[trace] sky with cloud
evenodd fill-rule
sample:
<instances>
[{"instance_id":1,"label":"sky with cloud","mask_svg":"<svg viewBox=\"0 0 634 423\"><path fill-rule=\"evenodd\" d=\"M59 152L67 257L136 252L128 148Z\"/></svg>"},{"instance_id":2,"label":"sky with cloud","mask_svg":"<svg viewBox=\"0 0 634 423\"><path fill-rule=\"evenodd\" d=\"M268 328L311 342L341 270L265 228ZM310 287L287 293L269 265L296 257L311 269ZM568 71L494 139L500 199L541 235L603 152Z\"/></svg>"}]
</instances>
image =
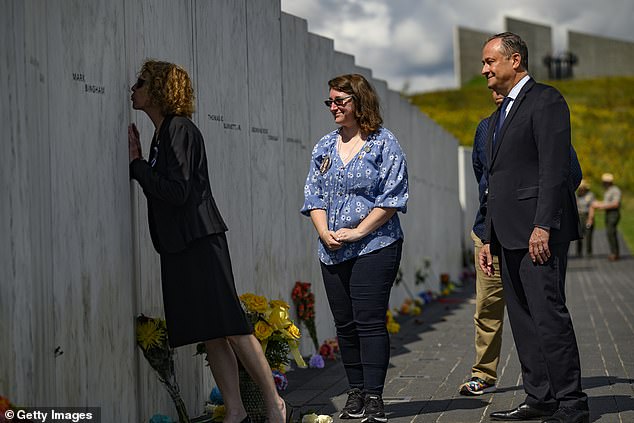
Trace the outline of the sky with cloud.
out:
<instances>
[{"instance_id":1,"label":"sky with cloud","mask_svg":"<svg viewBox=\"0 0 634 423\"><path fill-rule=\"evenodd\" d=\"M634 42L634 0L508 0L495 2L478 0L281 0L282 11L308 20L308 31L333 39L336 50L354 55L358 65L372 69L375 78L386 80L391 89L400 90L408 83L410 92L425 91L456 87L453 65L453 29L458 26L494 33L503 31L505 17L551 26L555 54L566 48L568 30Z\"/></svg>"}]
</instances>

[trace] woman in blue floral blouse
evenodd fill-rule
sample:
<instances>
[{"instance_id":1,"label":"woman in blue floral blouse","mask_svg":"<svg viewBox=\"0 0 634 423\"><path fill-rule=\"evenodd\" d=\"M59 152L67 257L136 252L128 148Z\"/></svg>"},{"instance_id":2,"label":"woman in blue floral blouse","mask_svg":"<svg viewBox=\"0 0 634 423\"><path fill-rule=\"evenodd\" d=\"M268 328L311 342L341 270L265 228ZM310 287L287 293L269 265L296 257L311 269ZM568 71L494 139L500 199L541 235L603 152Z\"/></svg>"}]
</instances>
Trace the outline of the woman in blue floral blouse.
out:
<instances>
[{"instance_id":1,"label":"woman in blue floral blouse","mask_svg":"<svg viewBox=\"0 0 634 423\"><path fill-rule=\"evenodd\" d=\"M408 198L407 166L404 154L395 136L382 125L378 97L373 88L362 75L352 74L337 77L329 81L329 99L324 101L339 128L323 136L313 149L310 167L304 190L305 200L301 212L310 217L320 238L318 251L326 291L335 322L342 358L350 386L347 402L340 414L340 418L363 418L364 422L387 422L383 407L382 394L390 353L389 337L385 324L390 292L400 264L403 234L396 211L405 212Z\"/></svg>"}]
</instances>

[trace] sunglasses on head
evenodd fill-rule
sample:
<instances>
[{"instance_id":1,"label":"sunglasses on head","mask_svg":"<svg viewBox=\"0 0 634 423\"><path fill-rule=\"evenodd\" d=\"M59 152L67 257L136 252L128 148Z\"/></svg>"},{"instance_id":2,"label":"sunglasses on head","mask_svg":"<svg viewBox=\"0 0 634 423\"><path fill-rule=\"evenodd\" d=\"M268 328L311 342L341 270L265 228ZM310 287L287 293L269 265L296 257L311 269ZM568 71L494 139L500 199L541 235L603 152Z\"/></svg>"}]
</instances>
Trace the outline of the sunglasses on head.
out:
<instances>
[{"instance_id":1,"label":"sunglasses on head","mask_svg":"<svg viewBox=\"0 0 634 423\"><path fill-rule=\"evenodd\" d=\"M333 103L339 107L343 106L348 102L344 101L353 97L353 95L347 95L349 96L342 97L338 97L334 99L329 99L324 101L324 104L329 108L331 107Z\"/></svg>"}]
</instances>

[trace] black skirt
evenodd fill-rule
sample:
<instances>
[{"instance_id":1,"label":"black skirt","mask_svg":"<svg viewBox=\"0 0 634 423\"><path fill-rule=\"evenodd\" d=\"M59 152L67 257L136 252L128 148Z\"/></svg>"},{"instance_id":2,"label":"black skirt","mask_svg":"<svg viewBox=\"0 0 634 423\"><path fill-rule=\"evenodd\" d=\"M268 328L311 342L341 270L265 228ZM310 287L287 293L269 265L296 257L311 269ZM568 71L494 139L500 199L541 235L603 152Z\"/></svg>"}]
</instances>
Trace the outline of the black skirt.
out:
<instances>
[{"instance_id":1,"label":"black skirt","mask_svg":"<svg viewBox=\"0 0 634 423\"><path fill-rule=\"evenodd\" d=\"M218 233L196 240L189 244L186 250L172 254L162 254L160 260L164 308L170 346L175 347L232 335L252 334L253 329L242 308L236 291L226 237L224 233Z\"/></svg>"}]
</instances>

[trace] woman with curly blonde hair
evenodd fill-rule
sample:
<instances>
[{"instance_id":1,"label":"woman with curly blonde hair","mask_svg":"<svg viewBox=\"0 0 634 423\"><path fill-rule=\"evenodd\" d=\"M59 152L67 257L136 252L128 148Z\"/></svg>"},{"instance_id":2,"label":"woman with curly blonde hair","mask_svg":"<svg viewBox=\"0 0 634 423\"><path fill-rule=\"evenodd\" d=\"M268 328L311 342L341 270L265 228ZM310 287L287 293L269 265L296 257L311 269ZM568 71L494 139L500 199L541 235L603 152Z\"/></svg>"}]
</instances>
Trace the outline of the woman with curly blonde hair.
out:
<instances>
[{"instance_id":1,"label":"woman with curly blonde hair","mask_svg":"<svg viewBox=\"0 0 634 423\"><path fill-rule=\"evenodd\" d=\"M169 342L172 348L204 341L211 371L222 393L226 409L225 422L251 422L240 399L237 357L262 390L267 408L268 421L278 423L285 422L285 403L277 393L271 371L263 352L242 309L236 292L225 233L227 228L215 203L210 186L204 141L201 132L190 119L194 109L194 96L190 78L185 70L175 64L147 59L141 68L137 81L131 88L133 109L145 112L155 126L148 160L143 159L137 126L133 123L128 127L130 174L140 184L147 199L149 228L153 244L160 256L162 291Z\"/></svg>"}]
</instances>

